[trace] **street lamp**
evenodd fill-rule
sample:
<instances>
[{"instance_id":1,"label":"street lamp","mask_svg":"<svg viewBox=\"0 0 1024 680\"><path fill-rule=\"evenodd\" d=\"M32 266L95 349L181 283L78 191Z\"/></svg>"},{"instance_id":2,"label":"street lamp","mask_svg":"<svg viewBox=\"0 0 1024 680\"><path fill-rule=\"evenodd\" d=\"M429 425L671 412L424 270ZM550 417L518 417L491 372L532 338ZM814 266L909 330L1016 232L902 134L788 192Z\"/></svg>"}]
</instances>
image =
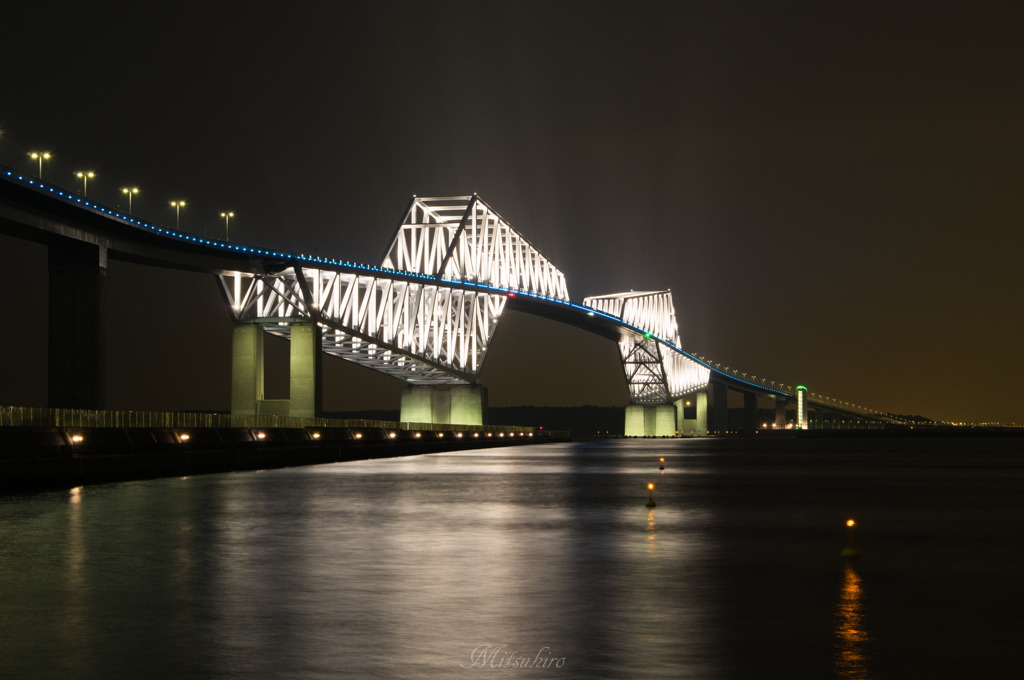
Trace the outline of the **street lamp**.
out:
<instances>
[{"instance_id":1,"label":"street lamp","mask_svg":"<svg viewBox=\"0 0 1024 680\"><path fill-rule=\"evenodd\" d=\"M49 160L51 157L49 153L39 152L33 152L29 154L32 159L38 159L39 167L39 173L38 177L42 180L42 168L44 160Z\"/></svg>"},{"instance_id":2,"label":"street lamp","mask_svg":"<svg viewBox=\"0 0 1024 680\"><path fill-rule=\"evenodd\" d=\"M169 204L176 209L176 229L180 230L180 208L186 205L186 201L173 201Z\"/></svg>"},{"instance_id":3,"label":"street lamp","mask_svg":"<svg viewBox=\"0 0 1024 680\"><path fill-rule=\"evenodd\" d=\"M140 189L133 187L129 188L122 188L122 192L128 195L129 203L129 214L132 214L132 195L138 193Z\"/></svg>"},{"instance_id":4,"label":"street lamp","mask_svg":"<svg viewBox=\"0 0 1024 680\"><path fill-rule=\"evenodd\" d=\"M226 212L228 213L221 212L221 216L225 218L226 224L226 241L229 241L229 221L231 217L235 217L233 212Z\"/></svg>"},{"instance_id":5,"label":"street lamp","mask_svg":"<svg viewBox=\"0 0 1024 680\"><path fill-rule=\"evenodd\" d=\"M88 171L76 172L76 176L83 179L83 197L87 197L87 183L89 178L93 178L95 176L93 172Z\"/></svg>"}]
</instances>

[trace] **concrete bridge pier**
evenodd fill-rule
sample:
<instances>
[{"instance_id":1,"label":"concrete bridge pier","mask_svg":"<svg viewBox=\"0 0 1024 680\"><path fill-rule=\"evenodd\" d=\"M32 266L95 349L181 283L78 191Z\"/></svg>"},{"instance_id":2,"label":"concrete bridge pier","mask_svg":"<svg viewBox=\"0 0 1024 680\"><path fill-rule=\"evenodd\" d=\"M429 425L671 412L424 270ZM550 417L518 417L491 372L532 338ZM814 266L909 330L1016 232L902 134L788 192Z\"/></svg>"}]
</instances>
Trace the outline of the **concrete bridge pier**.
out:
<instances>
[{"instance_id":1,"label":"concrete bridge pier","mask_svg":"<svg viewBox=\"0 0 1024 680\"><path fill-rule=\"evenodd\" d=\"M236 324L233 330L232 349L232 369L231 414L236 415L275 415L308 418L320 417L322 413L322 371L321 328L315 322L291 325L289 400L266 400L264 389L264 330L257 324Z\"/></svg>"},{"instance_id":2,"label":"concrete bridge pier","mask_svg":"<svg viewBox=\"0 0 1024 680\"><path fill-rule=\"evenodd\" d=\"M48 246L48 322L48 387L47 400L49 408L68 408L101 410L105 408L106 246L62 237L51 236Z\"/></svg>"},{"instance_id":3,"label":"concrete bridge pier","mask_svg":"<svg viewBox=\"0 0 1024 680\"><path fill-rule=\"evenodd\" d=\"M712 425L711 429L713 434L725 434L728 430L728 389L726 384L721 382L711 382L713 403L712 406Z\"/></svg>"},{"instance_id":4,"label":"concrete bridge pier","mask_svg":"<svg viewBox=\"0 0 1024 680\"><path fill-rule=\"evenodd\" d=\"M692 394L684 396L675 402L677 428L680 435L697 436L706 436L708 432L707 399L707 390L702 390Z\"/></svg>"},{"instance_id":5,"label":"concrete bridge pier","mask_svg":"<svg viewBox=\"0 0 1024 680\"><path fill-rule=\"evenodd\" d=\"M775 414L775 429L786 429L786 409L787 401L777 396L776 395Z\"/></svg>"},{"instance_id":6,"label":"concrete bridge pier","mask_svg":"<svg viewBox=\"0 0 1024 680\"><path fill-rule=\"evenodd\" d=\"M756 436L758 428L757 395L751 392L743 392L744 400L744 435L749 436Z\"/></svg>"},{"instance_id":7,"label":"concrete bridge pier","mask_svg":"<svg viewBox=\"0 0 1024 680\"><path fill-rule=\"evenodd\" d=\"M824 425L824 415L823 410L819 407L814 408L814 414L813 429L823 429Z\"/></svg>"},{"instance_id":8,"label":"concrete bridge pier","mask_svg":"<svg viewBox=\"0 0 1024 680\"><path fill-rule=\"evenodd\" d=\"M288 414L293 417L314 418L322 416L322 328L316 323L291 325L290 360L290 384Z\"/></svg>"},{"instance_id":9,"label":"concrete bridge pier","mask_svg":"<svg viewBox=\"0 0 1024 680\"><path fill-rule=\"evenodd\" d=\"M441 424L480 425L487 424L487 389L481 385L425 386L409 385L402 390L400 418L402 422L411 422Z\"/></svg>"},{"instance_id":10,"label":"concrete bridge pier","mask_svg":"<svg viewBox=\"0 0 1024 680\"><path fill-rule=\"evenodd\" d=\"M625 422L625 436L636 437L648 436L657 437L674 437L677 433L676 407L672 404L656 404L652 405L638 404L631 404L626 407Z\"/></svg>"},{"instance_id":11,"label":"concrete bridge pier","mask_svg":"<svg viewBox=\"0 0 1024 680\"><path fill-rule=\"evenodd\" d=\"M236 324L233 329L232 342L232 362L231 411L232 415L257 415L259 404L264 398L264 338L262 328L254 324Z\"/></svg>"}]
</instances>

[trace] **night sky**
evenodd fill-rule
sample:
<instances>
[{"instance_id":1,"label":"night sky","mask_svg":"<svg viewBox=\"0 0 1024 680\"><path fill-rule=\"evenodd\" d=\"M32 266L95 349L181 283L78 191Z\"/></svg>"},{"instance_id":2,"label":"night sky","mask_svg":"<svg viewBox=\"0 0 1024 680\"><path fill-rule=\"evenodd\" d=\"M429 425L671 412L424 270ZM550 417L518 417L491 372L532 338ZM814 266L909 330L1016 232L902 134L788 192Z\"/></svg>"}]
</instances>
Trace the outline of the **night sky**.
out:
<instances>
[{"instance_id":1,"label":"night sky","mask_svg":"<svg viewBox=\"0 0 1024 680\"><path fill-rule=\"evenodd\" d=\"M135 213L173 226L171 200L185 199L181 229L222 236L221 211L233 210L232 241L377 264L410 196L478 194L565 272L571 298L629 290L673 290L683 349L752 374L878 409L956 421L1024 420L1024 289L1021 262L1024 220L1024 11L995 5L824 3L457 3L333 2L211 7L204 3L7 3L0 26L0 162L30 172L29 150L52 152L43 177L73 188L75 170L95 170L89 196L116 205L122 186L139 186ZM112 262L108 277L108 408L229 409L230 320L211 277ZM622 405L629 399L614 343L551 322L511 313L502 321L483 375L493 405ZM43 247L0 236L7 286L0 405L46 404L46 255ZM325 358L325 410L397 408L400 382ZM287 397L286 343L269 340L268 398Z\"/></svg>"}]
</instances>

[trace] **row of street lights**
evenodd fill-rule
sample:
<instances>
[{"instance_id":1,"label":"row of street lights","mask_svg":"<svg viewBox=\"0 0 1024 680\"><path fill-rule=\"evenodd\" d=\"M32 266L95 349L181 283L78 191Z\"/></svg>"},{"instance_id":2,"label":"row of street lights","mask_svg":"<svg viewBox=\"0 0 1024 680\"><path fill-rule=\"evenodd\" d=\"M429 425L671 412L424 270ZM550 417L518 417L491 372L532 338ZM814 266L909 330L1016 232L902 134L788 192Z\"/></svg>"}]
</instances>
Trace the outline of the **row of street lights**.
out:
<instances>
[{"instance_id":1,"label":"row of street lights","mask_svg":"<svg viewBox=\"0 0 1024 680\"><path fill-rule=\"evenodd\" d=\"M32 152L28 155L34 160L38 160L39 166L39 171L38 178L43 179L43 160L47 161L51 159L51 154L47 152ZM83 197L87 197L88 180L95 177L94 171L79 171L75 175L83 181ZM135 187L124 187L121 189L123 194L127 195L129 203L128 213L132 215L132 196L139 193L139 188ZM176 229L180 230L180 209L186 206L186 201L171 201L170 205L175 208L176 214ZM226 240L229 240L229 222L231 218L235 216L233 212L222 212L220 216L225 218Z\"/></svg>"}]
</instances>

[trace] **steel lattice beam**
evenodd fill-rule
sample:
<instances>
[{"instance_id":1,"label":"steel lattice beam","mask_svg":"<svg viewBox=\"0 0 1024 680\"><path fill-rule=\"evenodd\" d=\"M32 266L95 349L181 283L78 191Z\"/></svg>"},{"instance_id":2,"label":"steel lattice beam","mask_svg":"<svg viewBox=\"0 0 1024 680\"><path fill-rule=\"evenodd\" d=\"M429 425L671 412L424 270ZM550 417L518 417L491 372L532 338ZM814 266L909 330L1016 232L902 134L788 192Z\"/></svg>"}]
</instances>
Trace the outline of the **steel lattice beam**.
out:
<instances>
[{"instance_id":1,"label":"steel lattice beam","mask_svg":"<svg viewBox=\"0 0 1024 680\"><path fill-rule=\"evenodd\" d=\"M623 332L619 346L632 404L663 404L707 385L710 377L710 369L677 350L679 334L671 291L632 292L584 298L585 306L616 317L643 332Z\"/></svg>"}]
</instances>

